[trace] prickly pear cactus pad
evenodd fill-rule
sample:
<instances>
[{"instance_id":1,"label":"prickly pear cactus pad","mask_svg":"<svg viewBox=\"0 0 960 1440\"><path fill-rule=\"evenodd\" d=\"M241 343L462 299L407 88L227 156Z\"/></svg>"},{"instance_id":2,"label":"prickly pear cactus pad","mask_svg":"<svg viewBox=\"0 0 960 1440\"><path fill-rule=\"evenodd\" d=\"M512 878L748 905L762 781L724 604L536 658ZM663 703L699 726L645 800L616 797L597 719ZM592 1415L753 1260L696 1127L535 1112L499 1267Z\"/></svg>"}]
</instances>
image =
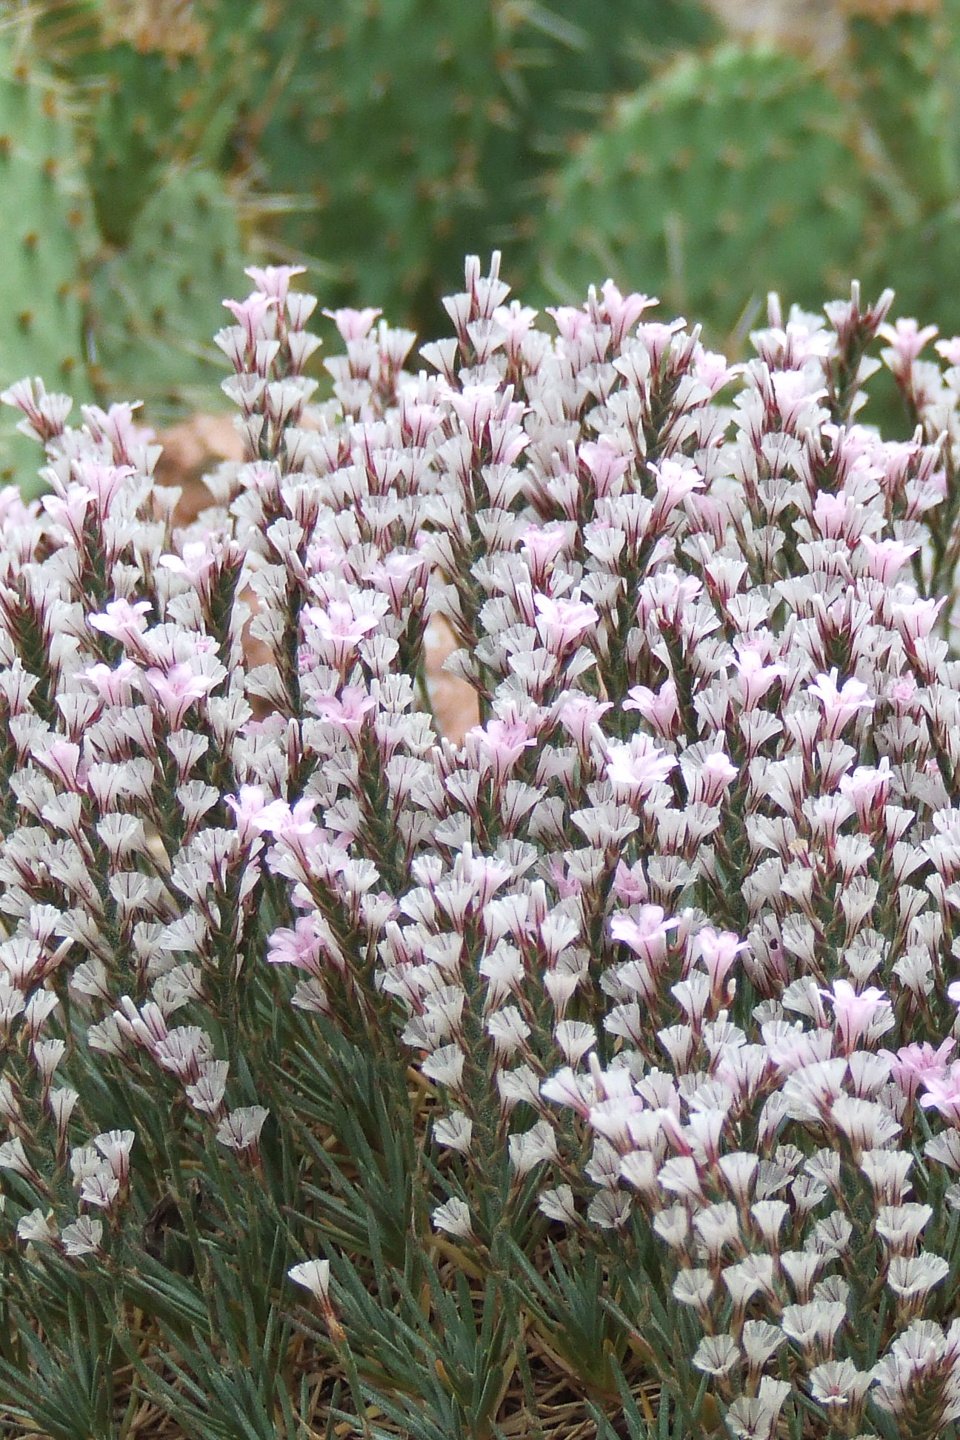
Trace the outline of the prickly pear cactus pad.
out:
<instances>
[{"instance_id":1,"label":"prickly pear cactus pad","mask_svg":"<svg viewBox=\"0 0 960 1440\"><path fill-rule=\"evenodd\" d=\"M0 29L0 203L2 207L3 255L0 288L0 389L26 373L43 373L56 388L65 388L84 399L82 294L79 278L81 261L92 245L88 202L73 146L73 131L67 103L57 85L34 65L23 63L13 35ZM6 414L0 421L0 480L7 482L33 448L22 449Z\"/></svg>"},{"instance_id":2,"label":"prickly pear cactus pad","mask_svg":"<svg viewBox=\"0 0 960 1440\"><path fill-rule=\"evenodd\" d=\"M261 71L264 94L251 135L261 187L286 197L287 205L272 226L287 251L316 258L330 268L333 299L350 305L374 300L421 328L435 325L443 283L458 272L462 248L482 234L504 247L522 269L525 245L535 238L539 184L575 132L590 128L610 93L639 85L654 66L684 43L700 43L713 32L712 18L696 0L610 0L601 7L587 0L533 5L529 0L477 0L441 5L435 0L345 0L309 16L290 3L277 3L264 40L272 60Z\"/></svg>"},{"instance_id":3,"label":"prickly pear cactus pad","mask_svg":"<svg viewBox=\"0 0 960 1440\"><path fill-rule=\"evenodd\" d=\"M242 274L244 262L236 208L228 188L218 175L199 170L173 171L144 207L128 247L99 267L91 286L91 317L97 382L120 389L129 375L136 375L141 397L147 403L189 398L191 388L215 381L220 367L207 337L223 323L222 297Z\"/></svg>"},{"instance_id":4,"label":"prickly pear cactus pad","mask_svg":"<svg viewBox=\"0 0 960 1440\"><path fill-rule=\"evenodd\" d=\"M433 291L432 273L437 264L455 274L465 232L496 207L502 214L504 198L515 182L519 140L512 126L515 83L523 64L517 46L531 35L516 19L523 9L489 1L443 7L430 0L392 0L388 5L347 0L325 19L317 19L275 113L259 140L264 173L276 191L290 195L295 208L284 220L283 232L293 245L334 265L341 299L358 293L411 314L424 290ZM497 154L496 188L488 190L487 153L493 147Z\"/></svg>"},{"instance_id":5,"label":"prickly pear cactus pad","mask_svg":"<svg viewBox=\"0 0 960 1440\"><path fill-rule=\"evenodd\" d=\"M45 0L32 27L33 41L59 74L84 97L89 117L82 136L99 229L110 245L128 245L138 215L171 165L199 164L222 170L230 169L231 143L241 110L249 100L257 69L257 47L267 8L261 3L234 4L232 0L153 0L149 3L108 0L69 1Z\"/></svg>"},{"instance_id":6,"label":"prickly pear cactus pad","mask_svg":"<svg viewBox=\"0 0 960 1440\"><path fill-rule=\"evenodd\" d=\"M853 97L901 185L926 213L955 199L960 171L960 6L956 0L926 0L922 3L880 3L876 0L843 0L848 35L844 62Z\"/></svg>"},{"instance_id":7,"label":"prickly pear cactus pad","mask_svg":"<svg viewBox=\"0 0 960 1440\"><path fill-rule=\"evenodd\" d=\"M549 288L567 298L600 273L636 279L671 308L701 315L715 337L727 334L753 300L778 287L803 304L854 271L867 211L865 188L841 104L829 87L799 60L767 49L725 46L704 57L684 57L645 89L619 103L607 123L593 135L555 180L541 233L543 276Z\"/></svg>"}]
</instances>

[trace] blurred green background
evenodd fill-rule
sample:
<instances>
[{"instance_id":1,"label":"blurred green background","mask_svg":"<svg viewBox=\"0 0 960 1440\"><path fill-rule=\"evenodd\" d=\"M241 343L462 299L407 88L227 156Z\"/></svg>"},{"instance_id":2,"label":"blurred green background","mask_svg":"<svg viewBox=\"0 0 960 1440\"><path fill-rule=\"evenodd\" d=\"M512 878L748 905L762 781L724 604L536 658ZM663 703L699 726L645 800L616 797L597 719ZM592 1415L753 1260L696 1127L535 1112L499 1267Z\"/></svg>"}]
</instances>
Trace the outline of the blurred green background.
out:
<instances>
[{"instance_id":1,"label":"blurred green background","mask_svg":"<svg viewBox=\"0 0 960 1440\"><path fill-rule=\"evenodd\" d=\"M154 424L210 403L223 368L209 338L223 322L222 296L243 293L246 262L304 262L324 305L373 304L427 338L445 327L439 297L459 287L464 253L503 249L505 274L526 303L576 302L605 277L661 297L664 311L704 322L708 342L739 353L770 289L814 309L857 276L869 291L894 285L898 311L959 330L960 0L389 0L8 0L0 6L0 173L4 263L0 272L0 383L33 373L80 399L142 398ZM17 461L8 438L0 458L0 475Z\"/></svg>"}]
</instances>

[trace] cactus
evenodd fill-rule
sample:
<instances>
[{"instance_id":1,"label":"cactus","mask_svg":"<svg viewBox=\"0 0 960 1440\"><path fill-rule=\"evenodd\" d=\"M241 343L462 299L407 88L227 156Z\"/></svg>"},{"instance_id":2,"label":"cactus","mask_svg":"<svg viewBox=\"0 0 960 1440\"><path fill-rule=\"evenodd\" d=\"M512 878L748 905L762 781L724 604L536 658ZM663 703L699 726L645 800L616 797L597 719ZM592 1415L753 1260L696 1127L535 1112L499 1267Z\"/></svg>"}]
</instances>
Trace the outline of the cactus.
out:
<instances>
[{"instance_id":1,"label":"cactus","mask_svg":"<svg viewBox=\"0 0 960 1440\"><path fill-rule=\"evenodd\" d=\"M181 0L157 0L151 5L129 4L124 0L53 0L34 29L35 38L61 75L87 97L88 123L79 141L88 153L88 170L98 226L107 243L118 246L128 245L138 216L170 166L202 165L227 170L232 162L231 141L253 85L258 40L265 14L263 3L235 5L226 0L198 0L185 6Z\"/></svg>"},{"instance_id":2,"label":"cactus","mask_svg":"<svg viewBox=\"0 0 960 1440\"><path fill-rule=\"evenodd\" d=\"M637 85L667 53L710 36L715 25L701 0L612 0L600 10L588 0L479 0L472 5L437 6L433 0L345 0L335 12L286 0L264 0L240 6L226 0L42 0L30 10L34 45L87 102L87 120L80 133L99 230L108 247L135 250L143 213L169 170L195 165L245 180L259 195L263 229L285 255L304 254L328 269L330 301L346 302L374 295L423 327L436 323L441 289L457 274L463 250L494 243L507 245L517 273L535 230L538 179L565 149L571 133L589 126L611 91Z\"/></svg>"},{"instance_id":3,"label":"cactus","mask_svg":"<svg viewBox=\"0 0 960 1440\"><path fill-rule=\"evenodd\" d=\"M82 399L85 387L82 371L84 363L82 265L94 242L82 174L76 162L71 115L59 87L33 63L25 63L15 30L0 29L0 183L4 204L4 245L0 292L0 389L27 374L43 373L52 387L66 388ZM0 436L0 479L7 480L17 463L20 438L5 421Z\"/></svg>"},{"instance_id":4,"label":"cactus","mask_svg":"<svg viewBox=\"0 0 960 1440\"><path fill-rule=\"evenodd\" d=\"M717 338L738 323L748 301L778 287L802 303L840 285L854 269L868 208L860 160L851 144L843 108L828 86L797 59L765 48L749 49L727 45L705 56L684 57L645 88L618 104L608 123L588 140L557 179L540 234L545 279L554 292L571 295L608 274L659 295L667 309L707 315Z\"/></svg>"},{"instance_id":5,"label":"cactus","mask_svg":"<svg viewBox=\"0 0 960 1440\"><path fill-rule=\"evenodd\" d=\"M278 227L288 247L315 255L335 268L334 297L344 301L360 293L415 317L431 312L440 276L453 274L468 235L476 235L477 227L504 219L516 181L519 141L514 108L523 70L522 39L540 41L516 22L521 8L488 2L443 8L425 0L393 0L389 5L347 0L328 18L316 18L275 112L256 141L265 184L289 196L294 207Z\"/></svg>"},{"instance_id":6,"label":"cactus","mask_svg":"<svg viewBox=\"0 0 960 1440\"><path fill-rule=\"evenodd\" d=\"M295 10L283 3L266 31L274 54L264 73L290 77L261 109L265 122L250 133L262 184L289 197L290 207L272 226L286 251L312 256L333 268L332 298L345 303L373 297L422 327L435 325L442 287L456 275L463 250L494 243L505 245L513 273L523 273L522 245L532 234L539 205L535 184L574 131L590 126L600 103L614 89L638 84L653 63L679 43L711 33L712 21L697 0L614 0L603 7L581 0L551 6L519 0L487 0L444 6L429 0L344 0L330 17L317 15L291 40Z\"/></svg>"},{"instance_id":7,"label":"cactus","mask_svg":"<svg viewBox=\"0 0 960 1440\"><path fill-rule=\"evenodd\" d=\"M134 373L142 388L140 399L152 402L151 415L164 400L188 399L191 388L208 384L220 371L222 362L205 339L225 322L220 297L240 285L245 261L236 206L227 186L218 175L200 169L171 172L143 208L128 248L99 265L91 286L91 317L98 384L118 388Z\"/></svg>"},{"instance_id":8,"label":"cactus","mask_svg":"<svg viewBox=\"0 0 960 1440\"><path fill-rule=\"evenodd\" d=\"M686 59L616 106L602 127L552 180L542 236L542 276L552 294L562 296L610 273L659 293L671 308L689 308L704 317L714 337L737 343L726 332L767 288L779 288L792 300L807 302L822 288L842 289L854 273L870 286L894 285L905 310L934 316L945 330L960 330L958 204L960 181L960 0L837 0L843 43L820 59L741 46Z\"/></svg>"},{"instance_id":9,"label":"cactus","mask_svg":"<svg viewBox=\"0 0 960 1440\"><path fill-rule=\"evenodd\" d=\"M847 43L842 55L842 73L837 74L838 85L848 91L881 148L881 159L892 167L901 188L899 202L908 214L918 206L925 217L956 196L960 173L960 9L955 0L926 0L892 4L883 0L844 0L847 23Z\"/></svg>"},{"instance_id":10,"label":"cactus","mask_svg":"<svg viewBox=\"0 0 960 1440\"><path fill-rule=\"evenodd\" d=\"M92 279L93 379L106 389L128 364L147 375L153 397L171 397L185 347L195 356L194 381L205 372L205 339L225 284L213 254L241 265L235 181L259 199L259 230L280 259L307 257L324 269L331 304L376 300L427 331L437 320L437 299L466 249L498 244L529 289L533 269L553 295L570 295L608 274L659 293L668 305L704 315L715 339L725 338L772 286L802 304L858 275L868 284L894 283L906 306L960 327L954 207L959 177L960 0L840 0L847 42L831 64L742 45L704 51L713 21L702 0L486 0L447 6L428 0L342 0L334 11L279 0L43 0L23 9L34 44L85 103L69 156L84 156L102 245ZM79 256L62 268L61 292L79 307ZM51 333L79 335L80 323L59 317ZM673 64L680 47L701 47ZM611 107L614 90L633 92Z\"/></svg>"}]
</instances>

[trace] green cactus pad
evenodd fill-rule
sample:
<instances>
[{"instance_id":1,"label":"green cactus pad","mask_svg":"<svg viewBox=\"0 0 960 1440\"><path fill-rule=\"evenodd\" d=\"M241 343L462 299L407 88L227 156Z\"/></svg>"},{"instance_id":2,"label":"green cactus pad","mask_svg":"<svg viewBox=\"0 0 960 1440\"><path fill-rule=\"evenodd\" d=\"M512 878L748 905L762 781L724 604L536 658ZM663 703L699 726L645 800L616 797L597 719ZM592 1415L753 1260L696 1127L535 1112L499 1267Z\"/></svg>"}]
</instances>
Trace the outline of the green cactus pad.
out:
<instances>
[{"instance_id":1,"label":"green cactus pad","mask_svg":"<svg viewBox=\"0 0 960 1440\"><path fill-rule=\"evenodd\" d=\"M847 0L847 47L843 59L852 96L909 200L918 201L925 214L955 199L960 178L960 7L955 0L940 0L921 9L914 6L894 7L865 0Z\"/></svg>"},{"instance_id":2,"label":"green cactus pad","mask_svg":"<svg viewBox=\"0 0 960 1440\"><path fill-rule=\"evenodd\" d=\"M611 0L600 7L588 0L535 4L527 0L482 0L444 5L431 0L346 0L305 21L296 8L281 2L267 32L274 55L264 74L285 73L290 77L262 107L267 120L253 138L263 188L289 197L290 208L273 225L287 251L316 258L333 268L331 298L341 303L375 302L421 327L437 324L440 294L457 281L464 252L502 244L511 276L522 276L522 249L536 232L538 183L574 131L591 127L603 99L613 88L638 85L656 60L680 43L709 34L713 22L697 0Z\"/></svg>"},{"instance_id":3,"label":"green cactus pad","mask_svg":"<svg viewBox=\"0 0 960 1440\"><path fill-rule=\"evenodd\" d=\"M14 30L0 32L0 184L4 207L4 242L0 297L0 389L27 375L41 375L49 389L67 390L82 400L86 388L84 379L83 296L80 280L82 263L93 245L89 203L75 154L73 117L59 87L34 64L22 60L17 34ZM0 480L8 480L27 444L13 434L13 424L5 415L0 422ZM30 460L36 465L36 446L30 448Z\"/></svg>"},{"instance_id":4,"label":"green cactus pad","mask_svg":"<svg viewBox=\"0 0 960 1440\"><path fill-rule=\"evenodd\" d=\"M884 284L890 284L896 291L896 313L935 322L944 336L960 333L960 203L955 205L916 225L902 229L885 231L882 243L871 258L873 290Z\"/></svg>"},{"instance_id":5,"label":"green cactus pad","mask_svg":"<svg viewBox=\"0 0 960 1440\"><path fill-rule=\"evenodd\" d=\"M659 295L670 314L682 311L704 319L716 340L724 337L773 288L794 302L814 304L821 293L845 289L855 271L869 201L860 165L845 131L843 107L826 83L796 59L768 50L726 46L704 57L686 57L634 96L626 99L558 176L540 233L544 280L553 293L567 299L609 275L621 283Z\"/></svg>"},{"instance_id":6,"label":"green cactus pad","mask_svg":"<svg viewBox=\"0 0 960 1440\"><path fill-rule=\"evenodd\" d=\"M263 3L236 4L231 0L195 0L186 18L164 24L162 0L140 10L123 0L73 0L69 7L55 1L40 12L44 22L34 29L35 38L63 77L85 96L90 118L84 140L89 153L90 184L100 231L110 245L126 246L143 207L169 167L196 164L227 170L232 160L230 145L242 108L249 99L257 67L257 45L265 12Z\"/></svg>"},{"instance_id":7,"label":"green cactus pad","mask_svg":"<svg viewBox=\"0 0 960 1440\"><path fill-rule=\"evenodd\" d=\"M317 22L276 110L259 141L264 180L271 189L290 196L296 208L283 219L282 235L296 250L314 253L336 267L336 299L355 298L361 288L368 300L409 314L426 288L433 290L433 268L455 276L466 237L500 198L486 192L484 162L488 148L499 143L500 189L511 186L517 136L511 133L511 91L517 51L503 7L490 3L438 6L426 0L395 0L381 5L345 0L329 18Z\"/></svg>"},{"instance_id":8,"label":"green cactus pad","mask_svg":"<svg viewBox=\"0 0 960 1440\"><path fill-rule=\"evenodd\" d=\"M97 378L104 386L130 389L131 377L139 387L140 398L154 406L185 400L193 388L208 386L222 371L222 360L208 338L225 323L222 297L242 293L244 257L235 202L219 176L203 170L172 171L142 210L129 247L100 265L92 282L91 309Z\"/></svg>"}]
</instances>

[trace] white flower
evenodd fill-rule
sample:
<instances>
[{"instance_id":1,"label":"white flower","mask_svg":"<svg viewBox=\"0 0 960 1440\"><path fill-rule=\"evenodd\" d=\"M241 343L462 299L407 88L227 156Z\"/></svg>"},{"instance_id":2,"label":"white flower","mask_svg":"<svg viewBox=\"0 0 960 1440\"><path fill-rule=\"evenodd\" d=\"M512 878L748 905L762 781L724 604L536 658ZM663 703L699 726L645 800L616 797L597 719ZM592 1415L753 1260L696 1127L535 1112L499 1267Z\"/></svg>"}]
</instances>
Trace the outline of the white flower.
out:
<instances>
[{"instance_id":1,"label":"white flower","mask_svg":"<svg viewBox=\"0 0 960 1440\"><path fill-rule=\"evenodd\" d=\"M704 1373L714 1376L724 1376L738 1363L740 1356L739 1348L733 1336L729 1334L723 1333L715 1336L709 1336L702 1339L692 1358L693 1365Z\"/></svg>"},{"instance_id":2,"label":"white flower","mask_svg":"<svg viewBox=\"0 0 960 1440\"><path fill-rule=\"evenodd\" d=\"M229 1148L242 1151L256 1146L263 1126L270 1113L268 1109L260 1106L238 1108L232 1111L219 1123L216 1135L217 1140Z\"/></svg>"},{"instance_id":3,"label":"white flower","mask_svg":"<svg viewBox=\"0 0 960 1440\"><path fill-rule=\"evenodd\" d=\"M458 1089L461 1084L466 1055L458 1044L451 1044L440 1047L421 1062L421 1069L426 1078L454 1090Z\"/></svg>"},{"instance_id":4,"label":"white flower","mask_svg":"<svg viewBox=\"0 0 960 1440\"><path fill-rule=\"evenodd\" d=\"M495 1011L488 1016L485 1022L485 1028L494 1042L495 1053L498 1060L510 1059L524 1044L532 1031L517 1007L511 1005Z\"/></svg>"},{"instance_id":5,"label":"white flower","mask_svg":"<svg viewBox=\"0 0 960 1440\"><path fill-rule=\"evenodd\" d=\"M119 1196L120 1184L112 1171L105 1168L99 1168L83 1177L80 1187L80 1197L81 1201L103 1209L110 1209Z\"/></svg>"},{"instance_id":6,"label":"white flower","mask_svg":"<svg viewBox=\"0 0 960 1440\"><path fill-rule=\"evenodd\" d=\"M681 1270L675 1278L671 1292L680 1303L698 1308L706 1308L714 1291L714 1282L710 1271L702 1266Z\"/></svg>"},{"instance_id":7,"label":"white flower","mask_svg":"<svg viewBox=\"0 0 960 1440\"><path fill-rule=\"evenodd\" d=\"M122 1185L129 1176L129 1157L135 1138L135 1132L131 1130L119 1131L115 1130L94 1136L91 1143L110 1166L113 1173Z\"/></svg>"},{"instance_id":8,"label":"white flower","mask_svg":"<svg viewBox=\"0 0 960 1440\"><path fill-rule=\"evenodd\" d=\"M562 1185L554 1189L550 1189L542 1192L538 1201L538 1206L542 1213L552 1220L567 1224L575 1224L578 1218L572 1189L569 1185Z\"/></svg>"},{"instance_id":9,"label":"white flower","mask_svg":"<svg viewBox=\"0 0 960 1440\"><path fill-rule=\"evenodd\" d=\"M815 1347L830 1346L838 1329L845 1319L845 1306L840 1303L815 1300L807 1303L787 1305L782 1311L781 1324L785 1335L806 1350Z\"/></svg>"},{"instance_id":10,"label":"white flower","mask_svg":"<svg viewBox=\"0 0 960 1440\"><path fill-rule=\"evenodd\" d=\"M886 1281L894 1293L904 1299L920 1299L926 1296L932 1288L944 1280L950 1272L950 1266L946 1260L934 1254L924 1253L918 1256L895 1256L891 1259Z\"/></svg>"},{"instance_id":11,"label":"white flower","mask_svg":"<svg viewBox=\"0 0 960 1440\"><path fill-rule=\"evenodd\" d=\"M68 1257L75 1258L100 1252L103 1232L103 1221L86 1215L80 1215L76 1222L64 1227L61 1236L64 1252Z\"/></svg>"},{"instance_id":12,"label":"white flower","mask_svg":"<svg viewBox=\"0 0 960 1440\"><path fill-rule=\"evenodd\" d=\"M433 1135L437 1144L464 1154L469 1153L472 1137L473 1123L464 1112L457 1110L449 1115L436 1120L433 1125Z\"/></svg>"},{"instance_id":13,"label":"white flower","mask_svg":"<svg viewBox=\"0 0 960 1440\"><path fill-rule=\"evenodd\" d=\"M328 1300L330 1281L330 1261L325 1259L314 1259L294 1265L287 1272L290 1279L307 1290L322 1304Z\"/></svg>"},{"instance_id":14,"label":"white flower","mask_svg":"<svg viewBox=\"0 0 960 1440\"><path fill-rule=\"evenodd\" d=\"M17 1236L21 1241L37 1244L51 1244L57 1237L57 1228L53 1212L46 1212L39 1207L20 1218L17 1224Z\"/></svg>"},{"instance_id":15,"label":"white flower","mask_svg":"<svg viewBox=\"0 0 960 1440\"><path fill-rule=\"evenodd\" d=\"M756 1293L773 1294L773 1284L774 1262L772 1256L752 1254L739 1263L725 1267L722 1272L722 1276L733 1301L736 1306L745 1306Z\"/></svg>"},{"instance_id":16,"label":"white flower","mask_svg":"<svg viewBox=\"0 0 960 1440\"><path fill-rule=\"evenodd\" d=\"M780 1328L765 1321L750 1320L745 1322L741 1334L741 1343L748 1360L752 1366L759 1368L766 1362L785 1341L785 1337Z\"/></svg>"},{"instance_id":17,"label":"white flower","mask_svg":"<svg viewBox=\"0 0 960 1440\"><path fill-rule=\"evenodd\" d=\"M538 1164L556 1158L557 1152L556 1136L552 1126L546 1120L540 1120L528 1131L510 1135L508 1139L508 1149L511 1166L518 1177L523 1177Z\"/></svg>"},{"instance_id":18,"label":"white flower","mask_svg":"<svg viewBox=\"0 0 960 1440\"><path fill-rule=\"evenodd\" d=\"M585 1054L596 1045L597 1037L594 1027L584 1022L569 1020L562 1020L555 1027L554 1038L568 1064L575 1067Z\"/></svg>"},{"instance_id":19,"label":"white flower","mask_svg":"<svg viewBox=\"0 0 960 1440\"><path fill-rule=\"evenodd\" d=\"M857 1405L862 1399L870 1382L870 1373L858 1370L848 1358L824 1362L809 1370L808 1381L812 1397L823 1405L838 1408Z\"/></svg>"},{"instance_id":20,"label":"white flower","mask_svg":"<svg viewBox=\"0 0 960 1440\"><path fill-rule=\"evenodd\" d=\"M431 1219L436 1229L446 1232L458 1238L471 1238L473 1234L469 1206L459 1198L454 1197L431 1211Z\"/></svg>"},{"instance_id":21,"label":"white flower","mask_svg":"<svg viewBox=\"0 0 960 1440\"><path fill-rule=\"evenodd\" d=\"M13 1139L0 1144L0 1169L8 1169L30 1179L35 1174L26 1154L22 1140L18 1136Z\"/></svg>"}]
</instances>

